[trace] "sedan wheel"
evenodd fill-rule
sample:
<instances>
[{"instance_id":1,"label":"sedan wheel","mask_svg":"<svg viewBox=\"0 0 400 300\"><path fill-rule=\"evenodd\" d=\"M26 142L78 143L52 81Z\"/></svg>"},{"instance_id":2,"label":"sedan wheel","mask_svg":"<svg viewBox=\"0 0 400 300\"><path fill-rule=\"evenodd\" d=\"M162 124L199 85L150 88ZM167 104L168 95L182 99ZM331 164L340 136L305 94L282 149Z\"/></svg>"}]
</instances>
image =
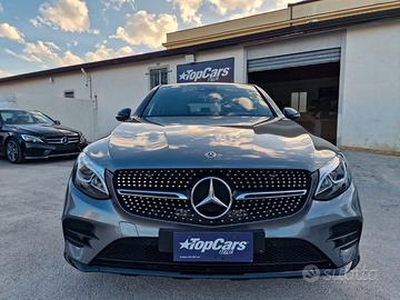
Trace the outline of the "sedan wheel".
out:
<instances>
[{"instance_id":1,"label":"sedan wheel","mask_svg":"<svg viewBox=\"0 0 400 300\"><path fill-rule=\"evenodd\" d=\"M6 155L8 160L12 163L18 163L22 161L22 154L21 149L18 143L14 140L10 140L7 142L6 151Z\"/></svg>"}]
</instances>

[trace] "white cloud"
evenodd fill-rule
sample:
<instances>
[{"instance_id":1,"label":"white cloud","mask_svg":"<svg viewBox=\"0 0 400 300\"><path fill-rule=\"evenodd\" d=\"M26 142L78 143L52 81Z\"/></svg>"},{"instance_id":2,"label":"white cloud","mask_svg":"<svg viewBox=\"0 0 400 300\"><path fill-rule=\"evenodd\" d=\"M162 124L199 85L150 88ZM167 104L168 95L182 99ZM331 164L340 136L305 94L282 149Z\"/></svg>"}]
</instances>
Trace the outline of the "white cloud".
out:
<instances>
[{"instance_id":1,"label":"white cloud","mask_svg":"<svg viewBox=\"0 0 400 300\"><path fill-rule=\"evenodd\" d=\"M22 60L29 62L34 62L33 59L22 54L18 54L15 52L7 48L5 48L4 51L8 54Z\"/></svg>"},{"instance_id":2,"label":"white cloud","mask_svg":"<svg viewBox=\"0 0 400 300\"><path fill-rule=\"evenodd\" d=\"M103 2L104 6L105 11L106 10L110 9L117 10L117 11L121 9L123 5L127 4L131 6L132 9L135 9L135 0L107 0Z\"/></svg>"},{"instance_id":3,"label":"white cloud","mask_svg":"<svg viewBox=\"0 0 400 300\"><path fill-rule=\"evenodd\" d=\"M90 29L88 32L94 35L100 35L100 30L98 29Z\"/></svg>"},{"instance_id":4,"label":"white cloud","mask_svg":"<svg viewBox=\"0 0 400 300\"><path fill-rule=\"evenodd\" d=\"M194 24L198 26L202 24L201 19L202 16L199 12L199 10L202 4L203 4L203 0L172 0L174 6L178 7L182 21L186 23L190 23Z\"/></svg>"},{"instance_id":5,"label":"white cloud","mask_svg":"<svg viewBox=\"0 0 400 300\"><path fill-rule=\"evenodd\" d=\"M7 38L16 41L20 43L24 43L24 34L20 32L17 28L7 23L0 23L0 38Z\"/></svg>"},{"instance_id":6,"label":"white cloud","mask_svg":"<svg viewBox=\"0 0 400 300\"><path fill-rule=\"evenodd\" d=\"M51 24L57 28L59 28L64 31L75 32L81 32L88 31L90 27L89 12L85 1L81 0L58 0L51 3L45 3L40 6L39 11L42 17L38 17L30 21L34 26L38 25L38 22L48 25Z\"/></svg>"},{"instance_id":7,"label":"white cloud","mask_svg":"<svg viewBox=\"0 0 400 300\"><path fill-rule=\"evenodd\" d=\"M96 50L92 52L88 52L84 55L88 61L98 61L113 58L119 57L126 56L133 54L133 50L131 47L127 46L121 48L116 51L114 49L108 48L106 45L102 44L96 46Z\"/></svg>"},{"instance_id":8,"label":"white cloud","mask_svg":"<svg viewBox=\"0 0 400 300\"><path fill-rule=\"evenodd\" d=\"M42 66L45 67L62 66L82 63L84 62L81 58L74 54L69 50L64 53L60 53L61 49L54 43L50 42L37 41L36 43L27 43L23 51L24 54L18 54L14 53L10 50L6 49L6 52L19 58L31 62L38 63Z\"/></svg>"},{"instance_id":9,"label":"white cloud","mask_svg":"<svg viewBox=\"0 0 400 300\"><path fill-rule=\"evenodd\" d=\"M215 10L221 15L230 15L229 17L230 19L239 18L260 13L265 10L266 7L270 9L277 9L286 8L289 3L293 3L303 1L301 0L275 0L271 1L263 0L251 0L253 1L245 0L205 0L212 4Z\"/></svg>"},{"instance_id":10,"label":"white cloud","mask_svg":"<svg viewBox=\"0 0 400 300\"><path fill-rule=\"evenodd\" d=\"M43 22L39 20L41 18L39 17L35 17L37 18L30 19L29 22L30 23L35 27L37 28L41 27Z\"/></svg>"},{"instance_id":11,"label":"white cloud","mask_svg":"<svg viewBox=\"0 0 400 300\"><path fill-rule=\"evenodd\" d=\"M290 3L294 3L302 1L303 0L276 0L276 8L286 8Z\"/></svg>"},{"instance_id":12,"label":"white cloud","mask_svg":"<svg viewBox=\"0 0 400 300\"><path fill-rule=\"evenodd\" d=\"M64 54L64 55L61 59L62 64L60 65L74 65L83 63L84 61L83 59L73 53L69 50L67 50Z\"/></svg>"},{"instance_id":13,"label":"white cloud","mask_svg":"<svg viewBox=\"0 0 400 300\"><path fill-rule=\"evenodd\" d=\"M2 78L7 77L12 75L13 74L5 70L0 69L0 78Z\"/></svg>"},{"instance_id":14,"label":"white cloud","mask_svg":"<svg viewBox=\"0 0 400 300\"><path fill-rule=\"evenodd\" d=\"M51 22L47 21L43 18L40 16L38 16L34 18L29 20L29 24L30 22L34 27L39 28L43 26L43 25L52 26L54 25ZM56 30L58 27L54 26Z\"/></svg>"},{"instance_id":15,"label":"white cloud","mask_svg":"<svg viewBox=\"0 0 400 300\"><path fill-rule=\"evenodd\" d=\"M54 64L57 60L57 66L58 64L59 57L56 52L60 48L53 43L49 42L38 41L35 43L27 43L23 51L28 61L33 62L40 63L46 66Z\"/></svg>"},{"instance_id":16,"label":"white cloud","mask_svg":"<svg viewBox=\"0 0 400 300\"><path fill-rule=\"evenodd\" d=\"M68 48L77 47L79 43L77 40L73 40L67 43L66 44Z\"/></svg>"},{"instance_id":17,"label":"white cloud","mask_svg":"<svg viewBox=\"0 0 400 300\"><path fill-rule=\"evenodd\" d=\"M122 40L131 45L143 45L155 49L160 47L166 36L166 33L178 30L178 23L175 16L167 14L154 15L142 10L134 14L127 14L124 27L118 27L116 33L112 38L117 38Z\"/></svg>"},{"instance_id":18,"label":"white cloud","mask_svg":"<svg viewBox=\"0 0 400 300\"><path fill-rule=\"evenodd\" d=\"M253 1L245 0L208 0L214 7L219 14L221 15L225 15L232 12L238 12L243 13L248 15L256 13L260 7L264 4L265 0L251 0Z\"/></svg>"}]
</instances>

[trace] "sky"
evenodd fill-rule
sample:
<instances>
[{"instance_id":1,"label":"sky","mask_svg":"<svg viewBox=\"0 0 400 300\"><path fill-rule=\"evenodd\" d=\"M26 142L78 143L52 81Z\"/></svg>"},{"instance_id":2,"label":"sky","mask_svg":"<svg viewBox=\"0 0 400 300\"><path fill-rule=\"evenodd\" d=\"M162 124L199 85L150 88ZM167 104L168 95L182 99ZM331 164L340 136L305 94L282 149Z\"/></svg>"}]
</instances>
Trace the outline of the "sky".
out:
<instances>
[{"instance_id":1,"label":"sky","mask_svg":"<svg viewBox=\"0 0 400 300\"><path fill-rule=\"evenodd\" d=\"M166 33L223 21L287 7L287 3L298 2L298 0L0 0L0 78L25 73L71 65L155 51L164 49L162 45L166 38Z\"/></svg>"}]
</instances>

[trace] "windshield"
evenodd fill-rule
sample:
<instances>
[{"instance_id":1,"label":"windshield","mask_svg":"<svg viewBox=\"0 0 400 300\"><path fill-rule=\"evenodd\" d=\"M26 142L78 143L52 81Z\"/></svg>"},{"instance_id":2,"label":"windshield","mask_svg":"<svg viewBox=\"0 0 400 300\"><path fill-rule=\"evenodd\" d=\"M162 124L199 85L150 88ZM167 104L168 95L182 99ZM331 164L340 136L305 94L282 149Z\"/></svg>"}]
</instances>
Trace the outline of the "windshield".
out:
<instances>
[{"instance_id":1,"label":"windshield","mask_svg":"<svg viewBox=\"0 0 400 300\"><path fill-rule=\"evenodd\" d=\"M273 113L268 105L259 93L254 87L241 85L206 84L194 85L176 85L162 86L155 94L146 108L143 115L145 117L174 117L197 116L261 116L272 117Z\"/></svg>"},{"instance_id":2,"label":"windshield","mask_svg":"<svg viewBox=\"0 0 400 300\"><path fill-rule=\"evenodd\" d=\"M54 121L50 119L50 118L39 112L16 110L6 110L4 111L0 111L0 114L1 118L5 124L15 125L38 124L46 124L50 125L54 124Z\"/></svg>"}]
</instances>

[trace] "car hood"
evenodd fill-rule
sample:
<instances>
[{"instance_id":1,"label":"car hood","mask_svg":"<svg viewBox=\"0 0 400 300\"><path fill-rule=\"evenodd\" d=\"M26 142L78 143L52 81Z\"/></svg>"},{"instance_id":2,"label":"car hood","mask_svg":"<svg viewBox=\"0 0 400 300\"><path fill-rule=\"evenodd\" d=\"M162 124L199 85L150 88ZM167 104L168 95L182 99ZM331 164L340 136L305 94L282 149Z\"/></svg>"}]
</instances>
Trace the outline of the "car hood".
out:
<instances>
[{"instance_id":1,"label":"car hood","mask_svg":"<svg viewBox=\"0 0 400 300\"><path fill-rule=\"evenodd\" d=\"M76 136L76 134L79 134L79 131L74 130L68 127L61 125L34 124L26 124L22 125L8 125L9 129L10 129L17 132L27 134L32 134L36 136L48 137L53 136Z\"/></svg>"},{"instance_id":2,"label":"car hood","mask_svg":"<svg viewBox=\"0 0 400 300\"><path fill-rule=\"evenodd\" d=\"M295 122L285 119L248 118L240 120L205 120L201 122L195 122L191 120L181 121L177 124L167 119L152 119L150 123L124 123L117 127L110 136L93 144L86 149L87 153L102 166L112 171L117 169L134 168L239 168L298 169L315 171L334 157L339 151L336 147L325 141L310 134ZM206 158L206 153L211 151L216 152L216 158Z\"/></svg>"}]
</instances>

